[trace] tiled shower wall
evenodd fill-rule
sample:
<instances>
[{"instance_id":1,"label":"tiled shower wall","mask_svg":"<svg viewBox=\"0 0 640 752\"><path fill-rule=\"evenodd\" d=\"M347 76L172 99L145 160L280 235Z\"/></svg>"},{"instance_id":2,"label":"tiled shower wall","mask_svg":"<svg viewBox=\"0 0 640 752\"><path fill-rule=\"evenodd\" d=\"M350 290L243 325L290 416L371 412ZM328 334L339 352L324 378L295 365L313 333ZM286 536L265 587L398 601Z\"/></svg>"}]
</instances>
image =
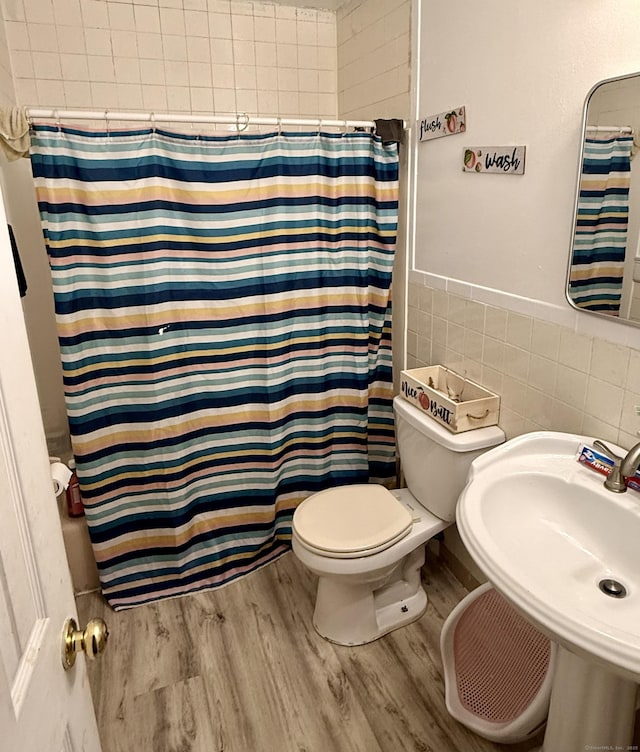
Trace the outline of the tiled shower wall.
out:
<instances>
[{"instance_id":1,"label":"tiled shower wall","mask_svg":"<svg viewBox=\"0 0 640 752\"><path fill-rule=\"evenodd\" d=\"M351 0L336 21L336 13L273 3L213 0L1 0L18 104L53 108L145 110L212 113L243 112L265 116L289 116L335 118L408 117L410 0ZM25 301L30 341L47 434L53 443L66 431L56 339L52 331L53 314L49 273L46 263L35 207L29 217L10 216L22 247L31 248L25 262L35 259L28 272L30 292ZM347 63L365 53L369 62L383 31L389 39L378 64L390 65L395 75L382 77L375 88L365 80L366 95L356 97L360 69ZM340 30L346 88L361 110L339 111L337 92L337 26ZM0 96L6 105L14 104L9 57L0 37ZM21 182L11 175L12 190L6 192L25 213L33 196L18 194L18 182L24 191L32 184L26 173ZM395 317L396 341L402 342L402 283L394 293L397 313ZM370 107L380 101L396 104L385 111ZM395 277L401 284L403 271L398 264Z\"/></svg>"},{"instance_id":2,"label":"tiled shower wall","mask_svg":"<svg viewBox=\"0 0 640 752\"><path fill-rule=\"evenodd\" d=\"M336 50L336 20L334 12L256 2L216 0L54 0L5 0L5 18L18 104L73 108L173 111L200 113L246 112L263 116L337 117Z\"/></svg>"},{"instance_id":3,"label":"tiled shower wall","mask_svg":"<svg viewBox=\"0 0 640 752\"><path fill-rule=\"evenodd\" d=\"M500 425L509 438L529 431L550 430L573 432L596 437L627 447L637 442L640 419L636 414L636 406L640 406L640 350L576 332L565 326L466 298L424 285L414 273L409 286L408 333L408 368L442 364L478 382L501 395Z\"/></svg>"},{"instance_id":4,"label":"tiled shower wall","mask_svg":"<svg viewBox=\"0 0 640 752\"><path fill-rule=\"evenodd\" d=\"M386 118L409 118L410 108L411 0L350 0L337 9L338 75L338 104L341 117L363 119Z\"/></svg>"},{"instance_id":5,"label":"tiled shower wall","mask_svg":"<svg viewBox=\"0 0 640 752\"><path fill-rule=\"evenodd\" d=\"M0 107L12 107L15 103L15 96L9 52L7 45L6 34L4 24L0 23Z\"/></svg>"}]
</instances>

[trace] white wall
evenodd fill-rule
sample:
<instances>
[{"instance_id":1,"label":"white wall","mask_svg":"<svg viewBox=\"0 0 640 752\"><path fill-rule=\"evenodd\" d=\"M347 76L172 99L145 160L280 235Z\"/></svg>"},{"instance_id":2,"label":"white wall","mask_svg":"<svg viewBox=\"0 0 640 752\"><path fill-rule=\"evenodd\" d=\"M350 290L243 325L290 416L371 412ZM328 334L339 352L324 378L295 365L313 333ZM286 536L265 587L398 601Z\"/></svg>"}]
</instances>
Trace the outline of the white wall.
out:
<instances>
[{"instance_id":1,"label":"white wall","mask_svg":"<svg viewBox=\"0 0 640 752\"><path fill-rule=\"evenodd\" d=\"M55 454L66 454L69 449L67 422L62 385L62 373L53 317L53 305L48 264L44 250L28 161L23 159L8 163L3 157L0 161L0 180L8 222L12 225L16 237L23 266L29 287L27 296L22 299L44 426L49 439L50 450ZM0 22L0 107L12 107L17 103L11 62L7 42L5 24Z\"/></svg>"},{"instance_id":2,"label":"white wall","mask_svg":"<svg viewBox=\"0 0 640 752\"><path fill-rule=\"evenodd\" d=\"M22 104L57 107L222 113L239 111L266 116L275 115L336 117L336 46L335 13L262 2L214 0L6 0L5 16L18 100Z\"/></svg>"},{"instance_id":3,"label":"white wall","mask_svg":"<svg viewBox=\"0 0 640 752\"><path fill-rule=\"evenodd\" d=\"M408 353L413 364L444 362L471 375L502 395L502 423L510 436L537 428L582 431L630 446L640 428L634 405L640 405L640 329L571 309L563 296L571 239L584 98L596 81L640 70L640 4L631 0L619 0L613 14L610 5L577 1L525 0L508 5L491 0L478 6L456 0L443 4L428 0L421 3L419 112L424 116L464 104L467 108L467 133L418 144L415 269L409 276L414 288L410 299ZM523 144L528 148L524 176L462 173L461 158L464 145L500 145Z\"/></svg>"},{"instance_id":4,"label":"white wall","mask_svg":"<svg viewBox=\"0 0 640 752\"><path fill-rule=\"evenodd\" d=\"M419 115L425 116L464 104L467 108L467 133L418 144L415 268L410 274L407 353L409 367L442 363L473 378L501 395L500 425L509 437L539 429L585 433L628 447L637 441L640 422L634 407L640 404L640 329L573 310L566 302L564 291L571 239L584 98L596 81L640 70L640 5L634 0L607 3L579 0L534 0L470 2L415 0L421 9L419 74ZM526 171L524 176L464 174L461 169L463 146L527 145ZM446 534L447 546L478 576L454 530Z\"/></svg>"},{"instance_id":5,"label":"white wall","mask_svg":"<svg viewBox=\"0 0 640 752\"><path fill-rule=\"evenodd\" d=\"M432 273L562 306L571 230L583 103L587 92L597 80L640 70L640 5L634 0L618 0L615 4L577 0L520 0L511 4L496 0L474 3L452 0L446 2L422 1L420 114L427 115L463 104L467 106L468 126L467 134L424 143L419 146L419 167L416 268ZM461 172L462 145L527 145L526 175L522 176L480 175Z\"/></svg>"},{"instance_id":6,"label":"white wall","mask_svg":"<svg viewBox=\"0 0 640 752\"><path fill-rule=\"evenodd\" d=\"M71 453L62 377L62 370L56 328L50 271L43 239L30 164L27 159L21 159L3 166L3 172L9 188L4 195L5 208L15 233L28 286L27 293L22 302L44 427L50 454L65 458Z\"/></svg>"},{"instance_id":7,"label":"white wall","mask_svg":"<svg viewBox=\"0 0 640 752\"><path fill-rule=\"evenodd\" d=\"M47 259L44 250L28 161L23 159L9 163L0 158L0 181L8 221L16 233L23 265L29 286L28 294L22 301L44 427L49 433L48 440L50 451L65 457L69 450L68 434L62 386L62 375L55 331L52 295ZM61 514L62 530L75 592L98 587L97 568L91 550L85 518L72 520ZM11 63L7 45L4 21L0 17L0 107L14 107L16 100ZM59 511L63 508L63 497L59 498Z\"/></svg>"}]
</instances>

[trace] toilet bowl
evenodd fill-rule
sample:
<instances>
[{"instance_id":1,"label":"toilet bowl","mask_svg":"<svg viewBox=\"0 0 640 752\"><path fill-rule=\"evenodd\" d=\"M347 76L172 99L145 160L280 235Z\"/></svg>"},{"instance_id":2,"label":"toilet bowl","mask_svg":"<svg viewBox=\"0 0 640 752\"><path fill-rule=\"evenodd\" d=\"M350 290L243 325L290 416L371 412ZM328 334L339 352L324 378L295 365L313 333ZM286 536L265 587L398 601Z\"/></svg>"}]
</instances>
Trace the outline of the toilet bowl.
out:
<instances>
[{"instance_id":1,"label":"toilet bowl","mask_svg":"<svg viewBox=\"0 0 640 752\"><path fill-rule=\"evenodd\" d=\"M427 607L427 595L421 583L420 571L425 559L426 543L454 522L457 499L464 486L470 463L481 453L505 440L504 433L496 426L454 435L404 399L397 396L394 400L397 443L408 488L390 491L379 485L348 485L321 491L305 499L294 512L292 527L292 545L295 556L319 579L313 621L316 632L332 642L344 645L364 645L421 617Z\"/></svg>"}]
</instances>

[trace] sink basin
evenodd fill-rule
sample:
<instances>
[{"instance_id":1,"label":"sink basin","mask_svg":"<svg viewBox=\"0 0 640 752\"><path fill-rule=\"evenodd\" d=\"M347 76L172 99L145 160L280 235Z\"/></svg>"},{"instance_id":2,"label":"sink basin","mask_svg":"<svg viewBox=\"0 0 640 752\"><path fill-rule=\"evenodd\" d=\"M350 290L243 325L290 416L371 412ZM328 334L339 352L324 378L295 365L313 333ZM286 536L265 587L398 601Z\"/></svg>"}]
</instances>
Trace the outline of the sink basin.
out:
<instances>
[{"instance_id":1,"label":"sink basin","mask_svg":"<svg viewBox=\"0 0 640 752\"><path fill-rule=\"evenodd\" d=\"M619 495L603 488L604 476L576 462L578 446L592 441L575 435L541 432L519 436L474 461L467 484L460 498L457 510L458 529L467 549L495 587L550 638L576 652L602 662L640 682L640 493L631 490ZM615 580L625 587L627 596L617 599L599 589L601 580Z\"/></svg>"},{"instance_id":2,"label":"sink basin","mask_svg":"<svg viewBox=\"0 0 640 752\"><path fill-rule=\"evenodd\" d=\"M631 489L619 495L603 488L604 476L577 462L577 452L583 443L593 446L593 439L563 433L541 432L520 435L474 460L456 511L458 530L469 553L496 589L559 647L543 751L593 748L625 748L632 740L637 686L640 679L640 493ZM611 446L622 455L625 450Z\"/></svg>"}]
</instances>

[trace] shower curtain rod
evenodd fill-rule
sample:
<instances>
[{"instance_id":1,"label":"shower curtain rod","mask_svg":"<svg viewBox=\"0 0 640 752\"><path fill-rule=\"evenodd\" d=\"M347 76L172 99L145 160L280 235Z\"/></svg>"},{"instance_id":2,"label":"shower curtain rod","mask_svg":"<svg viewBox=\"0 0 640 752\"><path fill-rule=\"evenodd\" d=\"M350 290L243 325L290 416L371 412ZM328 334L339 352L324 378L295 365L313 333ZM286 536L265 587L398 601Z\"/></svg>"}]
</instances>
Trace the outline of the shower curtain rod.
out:
<instances>
[{"instance_id":1,"label":"shower curtain rod","mask_svg":"<svg viewBox=\"0 0 640 752\"><path fill-rule=\"evenodd\" d=\"M232 125L236 127L238 131L243 131L251 125L286 126L339 127L348 128L375 128L375 122L366 120L344 120L330 119L253 117L241 112L235 115L193 115L189 114L121 111L104 110L100 111L68 110L27 108L26 113L28 120L43 119L58 121L63 120L94 120L117 121L181 123L190 123Z\"/></svg>"},{"instance_id":2,"label":"shower curtain rod","mask_svg":"<svg viewBox=\"0 0 640 752\"><path fill-rule=\"evenodd\" d=\"M632 133L633 131L632 126L618 126L612 125L610 126L586 126L586 131L599 132L609 132L618 131L624 133Z\"/></svg>"}]
</instances>

